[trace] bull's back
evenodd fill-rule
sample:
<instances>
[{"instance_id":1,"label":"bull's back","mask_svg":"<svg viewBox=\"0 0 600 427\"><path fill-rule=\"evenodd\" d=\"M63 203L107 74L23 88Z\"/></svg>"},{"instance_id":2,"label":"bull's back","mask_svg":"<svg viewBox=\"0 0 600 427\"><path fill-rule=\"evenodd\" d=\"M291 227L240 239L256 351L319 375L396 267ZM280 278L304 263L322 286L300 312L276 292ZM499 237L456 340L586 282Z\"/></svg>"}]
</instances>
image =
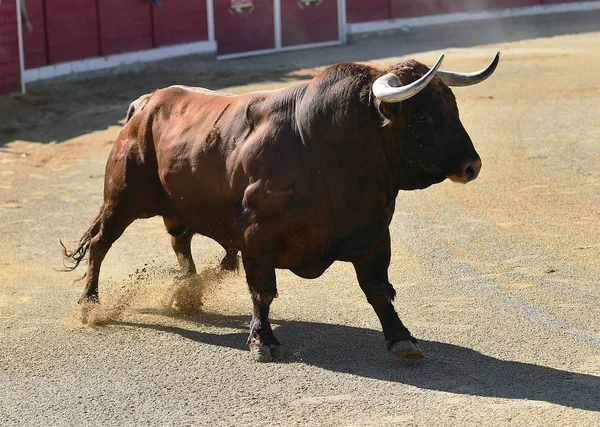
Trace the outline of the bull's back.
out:
<instances>
[{"instance_id":1,"label":"bull's back","mask_svg":"<svg viewBox=\"0 0 600 427\"><path fill-rule=\"evenodd\" d=\"M236 240L249 218L245 213L251 213L250 217L269 216L271 225L283 212L292 213L299 198L306 205L308 188L302 166L302 141L293 125L295 99L302 93L279 91L235 96L199 89L180 87L172 87L154 92L141 111L132 115L132 126L144 126L152 131L141 136L147 152L154 150L157 174L163 189L179 220L192 231L209 236L220 242ZM281 222L281 227L286 229L289 224ZM303 211L297 218L305 216Z\"/></svg>"}]
</instances>

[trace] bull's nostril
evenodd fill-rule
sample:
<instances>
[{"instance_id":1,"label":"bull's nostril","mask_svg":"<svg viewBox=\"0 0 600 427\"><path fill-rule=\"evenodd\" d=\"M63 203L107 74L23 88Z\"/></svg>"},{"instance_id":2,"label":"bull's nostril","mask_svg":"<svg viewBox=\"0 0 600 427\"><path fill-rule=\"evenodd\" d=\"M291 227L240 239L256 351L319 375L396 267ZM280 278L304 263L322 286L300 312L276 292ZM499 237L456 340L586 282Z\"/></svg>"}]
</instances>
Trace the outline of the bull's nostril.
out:
<instances>
[{"instance_id":1,"label":"bull's nostril","mask_svg":"<svg viewBox=\"0 0 600 427\"><path fill-rule=\"evenodd\" d=\"M450 179L455 182L466 183L474 180L478 177L481 167L481 162L478 158L476 159L469 159L462 163L456 173L449 176Z\"/></svg>"},{"instance_id":2,"label":"bull's nostril","mask_svg":"<svg viewBox=\"0 0 600 427\"><path fill-rule=\"evenodd\" d=\"M474 179L476 172L474 167L472 166L468 166L465 170L465 176L468 181L470 181L473 179Z\"/></svg>"}]
</instances>

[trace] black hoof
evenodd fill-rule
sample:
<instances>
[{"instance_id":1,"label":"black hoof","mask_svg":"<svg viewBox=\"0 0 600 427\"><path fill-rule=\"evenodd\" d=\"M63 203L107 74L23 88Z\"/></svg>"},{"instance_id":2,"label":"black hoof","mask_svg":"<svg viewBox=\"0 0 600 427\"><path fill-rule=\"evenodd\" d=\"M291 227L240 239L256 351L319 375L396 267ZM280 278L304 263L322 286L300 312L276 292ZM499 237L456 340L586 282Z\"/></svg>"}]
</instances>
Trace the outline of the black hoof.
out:
<instances>
[{"instance_id":1,"label":"black hoof","mask_svg":"<svg viewBox=\"0 0 600 427\"><path fill-rule=\"evenodd\" d=\"M410 338L412 339L403 340L392 343L388 345L389 351L393 354L399 357L410 359L420 359L424 358L424 354L421 348L417 344L415 338Z\"/></svg>"},{"instance_id":2,"label":"black hoof","mask_svg":"<svg viewBox=\"0 0 600 427\"><path fill-rule=\"evenodd\" d=\"M177 282L184 282L189 281L198 275L195 271L177 271L174 276L174 281Z\"/></svg>"},{"instance_id":3,"label":"black hoof","mask_svg":"<svg viewBox=\"0 0 600 427\"><path fill-rule=\"evenodd\" d=\"M270 362L276 360L282 359L282 351L280 345L266 345L258 343L253 344L249 344L249 348L253 359L259 362Z\"/></svg>"},{"instance_id":4,"label":"black hoof","mask_svg":"<svg viewBox=\"0 0 600 427\"><path fill-rule=\"evenodd\" d=\"M78 301L78 304L89 304L87 303L95 304L99 304L99 299L98 294L94 294L90 295L82 295Z\"/></svg>"}]
</instances>

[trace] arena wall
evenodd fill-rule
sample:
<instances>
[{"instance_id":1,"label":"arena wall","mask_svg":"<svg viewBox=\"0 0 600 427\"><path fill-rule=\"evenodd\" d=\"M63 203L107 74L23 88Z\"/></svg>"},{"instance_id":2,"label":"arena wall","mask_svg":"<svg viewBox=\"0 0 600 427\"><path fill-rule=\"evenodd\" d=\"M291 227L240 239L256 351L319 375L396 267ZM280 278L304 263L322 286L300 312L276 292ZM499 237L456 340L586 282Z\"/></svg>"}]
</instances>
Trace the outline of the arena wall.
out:
<instances>
[{"instance_id":1,"label":"arena wall","mask_svg":"<svg viewBox=\"0 0 600 427\"><path fill-rule=\"evenodd\" d=\"M600 8L600 0L581 2L563 0L266 0L25 0L32 27L31 33L23 26L20 45L16 0L0 0L0 94L19 90L23 83L67 74L113 67L125 64L191 54L205 54L225 58L344 43L349 36L399 29L407 25L422 25L498 16L503 10L525 11L530 14L567 7L571 10L583 10L590 7ZM20 61L19 46L22 46L22 65Z\"/></svg>"},{"instance_id":2,"label":"arena wall","mask_svg":"<svg viewBox=\"0 0 600 427\"><path fill-rule=\"evenodd\" d=\"M0 10L0 94L12 92L20 90L21 86L19 57L18 38L18 31L16 18L17 14L15 0L4 0L1 5Z\"/></svg>"}]
</instances>

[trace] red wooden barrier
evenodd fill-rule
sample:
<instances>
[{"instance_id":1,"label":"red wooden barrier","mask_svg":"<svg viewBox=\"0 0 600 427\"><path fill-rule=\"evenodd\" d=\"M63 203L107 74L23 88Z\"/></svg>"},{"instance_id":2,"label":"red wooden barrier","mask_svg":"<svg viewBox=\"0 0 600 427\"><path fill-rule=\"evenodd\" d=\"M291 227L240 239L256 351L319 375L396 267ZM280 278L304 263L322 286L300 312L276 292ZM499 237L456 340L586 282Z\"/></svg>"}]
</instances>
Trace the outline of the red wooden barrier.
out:
<instances>
[{"instance_id":1,"label":"red wooden barrier","mask_svg":"<svg viewBox=\"0 0 600 427\"><path fill-rule=\"evenodd\" d=\"M578 2L582 0L543 0L539 3L544 4L550 4L561 3L565 3Z\"/></svg>"},{"instance_id":2,"label":"red wooden barrier","mask_svg":"<svg viewBox=\"0 0 600 427\"><path fill-rule=\"evenodd\" d=\"M442 13L442 6L440 0L422 0L418 1L408 0L390 0L391 17L395 18L410 17Z\"/></svg>"},{"instance_id":3,"label":"red wooden barrier","mask_svg":"<svg viewBox=\"0 0 600 427\"><path fill-rule=\"evenodd\" d=\"M488 9L488 0L441 0L441 11L445 13L463 12L470 11L479 11Z\"/></svg>"},{"instance_id":4,"label":"red wooden barrier","mask_svg":"<svg viewBox=\"0 0 600 427\"><path fill-rule=\"evenodd\" d=\"M489 8L493 9L496 8L503 8L520 7L538 5L542 2L539 0L489 0Z\"/></svg>"},{"instance_id":5,"label":"red wooden barrier","mask_svg":"<svg viewBox=\"0 0 600 427\"><path fill-rule=\"evenodd\" d=\"M231 4L230 0L214 0L215 37L218 42L219 54L226 54L266 49L270 49L275 47L274 31L274 21L273 0L256 0L245 2L253 5L252 10L239 13L232 12L230 9Z\"/></svg>"},{"instance_id":6,"label":"red wooden barrier","mask_svg":"<svg viewBox=\"0 0 600 427\"><path fill-rule=\"evenodd\" d=\"M382 20L392 18L399 18L419 16L434 14L462 12L504 8L531 6L543 4L550 4L576 2L581 0L421 0L417 1L413 0L346 0L347 23L355 23Z\"/></svg>"},{"instance_id":7,"label":"red wooden barrier","mask_svg":"<svg viewBox=\"0 0 600 427\"><path fill-rule=\"evenodd\" d=\"M346 0L346 8L347 22L352 23L374 21L388 19L390 18L390 9L389 0L373 0L369 1L361 0Z\"/></svg>"},{"instance_id":8,"label":"red wooden barrier","mask_svg":"<svg viewBox=\"0 0 600 427\"><path fill-rule=\"evenodd\" d=\"M98 0L98 7L100 36L100 51L101 55L106 55L152 48L153 44L151 9L152 6L149 0Z\"/></svg>"},{"instance_id":9,"label":"red wooden barrier","mask_svg":"<svg viewBox=\"0 0 600 427\"><path fill-rule=\"evenodd\" d=\"M16 7L15 0L4 0L0 5L0 93L7 93L20 90L20 72L18 46L18 34L16 16Z\"/></svg>"},{"instance_id":10,"label":"red wooden barrier","mask_svg":"<svg viewBox=\"0 0 600 427\"><path fill-rule=\"evenodd\" d=\"M97 56L99 55L98 17L96 7L96 0L53 0L45 2L48 56L48 63L55 63Z\"/></svg>"},{"instance_id":11,"label":"red wooden barrier","mask_svg":"<svg viewBox=\"0 0 600 427\"><path fill-rule=\"evenodd\" d=\"M324 0L320 3L303 2L298 0L281 0L282 47L289 46L339 40L337 4L337 0Z\"/></svg>"},{"instance_id":12,"label":"red wooden barrier","mask_svg":"<svg viewBox=\"0 0 600 427\"><path fill-rule=\"evenodd\" d=\"M25 69L34 68L46 65L48 62L46 44L46 29L44 7L44 0L27 0L26 4L28 15L33 27L32 31L28 32L25 26L23 26L23 37L25 56Z\"/></svg>"},{"instance_id":13,"label":"red wooden barrier","mask_svg":"<svg viewBox=\"0 0 600 427\"><path fill-rule=\"evenodd\" d=\"M30 34L24 27L25 67L29 69L63 62L180 43L208 40L208 20L205 0L162 0L160 6L152 6L150 0L27 0L28 12L34 28ZM220 54L236 53L275 48L273 0L214 0L215 35ZM347 22L352 23L444 13L575 2L580 0L346 0ZM338 40L337 0L321 0L321 4L299 7L299 3L312 0L280 0L282 47ZM19 89L20 81L15 0L3 0L0 4L0 93ZM237 11L231 9L232 4L238 6Z\"/></svg>"},{"instance_id":14,"label":"red wooden barrier","mask_svg":"<svg viewBox=\"0 0 600 427\"><path fill-rule=\"evenodd\" d=\"M206 2L199 0L170 0L162 2L160 6L152 8L152 12L155 46L160 46L199 41L208 40L208 36Z\"/></svg>"}]
</instances>

